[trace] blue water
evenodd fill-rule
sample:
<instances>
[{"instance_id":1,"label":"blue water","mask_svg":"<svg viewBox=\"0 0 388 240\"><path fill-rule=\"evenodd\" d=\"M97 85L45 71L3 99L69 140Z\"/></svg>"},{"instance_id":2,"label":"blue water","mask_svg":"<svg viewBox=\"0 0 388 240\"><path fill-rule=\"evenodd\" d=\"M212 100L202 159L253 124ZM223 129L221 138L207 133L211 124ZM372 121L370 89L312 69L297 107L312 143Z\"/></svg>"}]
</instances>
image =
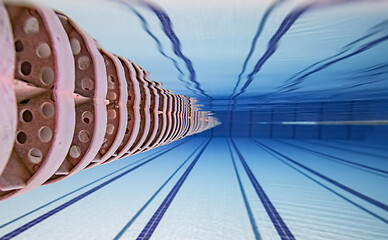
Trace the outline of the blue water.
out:
<instances>
[{"instance_id":1,"label":"blue water","mask_svg":"<svg viewBox=\"0 0 388 240\"><path fill-rule=\"evenodd\" d=\"M151 79L164 83L165 87L177 93L197 98L203 109L212 111L223 124L213 129L183 140L82 172L61 182L38 188L20 197L0 202L0 236L26 239L259 239L388 239L388 1L350 1L342 0L320 1L294 0L264 1L210 0L182 1L172 0L154 1L94 0L77 1L53 0L34 1L64 12L76 21L108 50L131 59L150 72Z\"/></svg>"}]
</instances>

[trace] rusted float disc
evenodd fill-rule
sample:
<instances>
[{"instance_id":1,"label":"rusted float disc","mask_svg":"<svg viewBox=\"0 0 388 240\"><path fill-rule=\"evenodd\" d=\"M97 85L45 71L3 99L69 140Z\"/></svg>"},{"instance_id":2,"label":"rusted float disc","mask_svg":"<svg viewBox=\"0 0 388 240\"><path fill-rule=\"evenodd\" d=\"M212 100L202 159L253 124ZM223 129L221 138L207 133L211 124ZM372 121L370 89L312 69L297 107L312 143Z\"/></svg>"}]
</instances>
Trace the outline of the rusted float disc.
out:
<instances>
[{"instance_id":1,"label":"rusted float disc","mask_svg":"<svg viewBox=\"0 0 388 240\"><path fill-rule=\"evenodd\" d=\"M0 198L4 199L22 194L44 183L61 165L69 148L73 134L75 121L73 93L74 87L74 61L72 57L70 45L66 34L56 15L52 10L44 8L22 7L7 4L7 9L13 29L16 55L15 70L15 91L17 99L18 120L16 141L10 158L7 165L0 178Z\"/></svg>"},{"instance_id":2,"label":"rusted float disc","mask_svg":"<svg viewBox=\"0 0 388 240\"><path fill-rule=\"evenodd\" d=\"M142 119L140 112L141 94L139 83L137 79L136 71L130 61L122 58L120 58L121 63L124 69L128 92L127 111L128 111L127 122L127 126L124 137L120 145L115 154L108 159L105 163L108 163L120 158L129 151L134 144L139 134L141 121Z\"/></svg>"},{"instance_id":3,"label":"rusted float disc","mask_svg":"<svg viewBox=\"0 0 388 240\"><path fill-rule=\"evenodd\" d=\"M175 111L173 115L175 118L175 126L174 124L175 129L174 133L169 141L170 142L171 142L177 139L181 130L182 126L183 128L182 121L182 120L179 115L180 115L181 111L181 100L179 95L174 95L175 100L175 107L176 105Z\"/></svg>"},{"instance_id":4,"label":"rusted float disc","mask_svg":"<svg viewBox=\"0 0 388 240\"><path fill-rule=\"evenodd\" d=\"M176 137L179 131L180 127L180 121L178 117L179 107L179 100L178 96L174 94L173 96L172 94L173 100L173 104L172 113L171 113L173 121L172 128L173 128L171 134L167 140L165 144L167 144L173 141Z\"/></svg>"},{"instance_id":5,"label":"rusted float disc","mask_svg":"<svg viewBox=\"0 0 388 240\"><path fill-rule=\"evenodd\" d=\"M164 91L165 90L160 87L160 83L156 82L154 82L155 86L155 88L159 97L159 103L157 111L158 126L155 138L154 139L151 143L148 149L152 149L154 148L161 143L162 138L164 137L167 129L167 116L166 111L167 113L168 98Z\"/></svg>"},{"instance_id":6,"label":"rusted float disc","mask_svg":"<svg viewBox=\"0 0 388 240\"><path fill-rule=\"evenodd\" d=\"M107 126L103 144L100 149L94 161L93 165L98 165L103 163L113 155L123 141L127 126L128 118L127 104L128 98L128 87L123 66L118 58L112 54L102 49L100 51L103 55L107 71L107 77L108 87L107 100L109 101L107 105Z\"/></svg>"},{"instance_id":7,"label":"rusted float disc","mask_svg":"<svg viewBox=\"0 0 388 240\"><path fill-rule=\"evenodd\" d=\"M183 117L185 121L184 126L185 124L185 127L181 135L181 138L185 137L187 134L188 129L189 127L188 104L188 98L186 96L182 95L180 96L182 96L183 104L183 114L182 118Z\"/></svg>"},{"instance_id":8,"label":"rusted float disc","mask_svg":"<svg viewBox=\"0 0 388 240\"><path fill-rule=\"evenodd\" d=\"M137 151L133 152L135 153L133 154L143 152L149 149L149 147L155 138L159 127L158 109L159 107L159 96L156 88L156 84L147 78L146 75L149 74L140 67L139 66L140 69L143 73L143 82L147 82L149 91L150 91L151 97L151 101L149 110L150 118L150 127L146 138L144 142Z\"/></svg>"},{"instance_id":9,"label":"rusted float disc","mask_svg":"<svg viewBox=\"0 0 388 240\"><path fill-rule=\"evenodd\" d=\"M184 137L187 130L188 125L188 121L186 107L186 97L182 95L179 95L181 104L181 112L179 116L180 116L182 123L182 127L177 139L180 139Z\"/></svg>"},{"instance_id":10,"label":"rusted float disc","mask_svg":"<svg viewBox=\"0 0 388 240\"><path fill-rule=\"evenodd\" d=\"M136 74L137 80L139 84L140 90L140 117L141 119L139 132L136 139L133 144L128 151L124 156L129 156L131 155L141 148L147 137L150 130L151 120L150 115L151 99L151 95L150 90L147 82L143 78L143 72L141 68L135 63L131 62L132 66L133 66L132 70L134 69Z\"/></svg>"},{"instance_id":11,"label":"rusted float disc","mask_svg":"<svg viewBox=\"0 0 388 240\"><path fill-rule=\"evenodd\" d=\"M83 30L73 21L69 18L61 13L57 13L57 17L61 22L70 42L74 61L73 69L75 69L75 88L74 92L76 121L75 122L75 129L70 148L68 150L67 155L63 163L47 183L51 183L72 175L84 169L88 164L94 160L103 142L107 123L106 95L107 93L107 77L104 60L98 49L94 39Z\"/></svg>"},{"instance_id":12,"label":"rusted float disc","mask_svg":"<svg viewBox=\"0 0 388 240\"><path fill-rule=\"evenodd\" d=\"M164 94L167 97L165 98L167 102L166 105L166 109L163 114L165 115L166 123L166 129L164 132L162 137L159 141L155 147L163 145L166 143L174 129L173 122L172 112L173 108L173 97L171 93L168 90L162 89Z\"/></svg>"},{"instance_id":13,"label":"rusted float disc","mask_svg":"<svg viewBox=\"0 0 388 240\"><path fill-rule=\"evenodd\" d=\"M127 106L128 98L128 87L123 66L118 58L112 54L104 50L100 50L105 60L105 64L107 68L108 79L108 91L107 98L110 102L107 106L108 110L108 123L105 136L104 143L99 152L100 157L102 163L109 159L116 152L123 140L127 128L128 118L129 115Z\"/></svg>"},{"instance_id":14,"label":"rusted float disc","mask_svg":"<svg viewBox=\"0 0 388 240\"><path fill-rule=\"evenodd\" d=\"M17 106L13 83L14 79L14 64L15 60L13 35L9 19L8 14L2 2L0 2L0 21L2 24L0 28L0 51L2 56L0 58L0 92L1 90L0 99L0 142L0 175L6 166L10 155L12 151L16 135L17 119Z\"/></svg>"}]
</instances>

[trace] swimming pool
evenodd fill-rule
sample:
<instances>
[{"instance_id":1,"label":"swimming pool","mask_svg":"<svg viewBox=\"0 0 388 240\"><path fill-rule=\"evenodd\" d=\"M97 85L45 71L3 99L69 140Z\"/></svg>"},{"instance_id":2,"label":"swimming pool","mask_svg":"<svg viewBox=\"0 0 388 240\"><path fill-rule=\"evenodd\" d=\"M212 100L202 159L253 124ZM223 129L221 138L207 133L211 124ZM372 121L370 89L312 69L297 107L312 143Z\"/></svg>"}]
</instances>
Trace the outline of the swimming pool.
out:
<instances>
[{"instance_id":1,"label":"swimming pool","mask_svg":"<svg viewBox=\"0 0 388 240\"><path fill-rule=\"evenodd\" d=\"M320 1L285 0L273 1L220 1L216 0L184 1L166 0L155 2L146 1L92 0L70 2L61 0L40 0L35 2L60 10L74 19L109 51L133 60L150 72L150 79L163 83L174 92L196 98L205 110L212 111L222 124L203 133L95 168L83 171L61 182L41 187L16 198L0 202L0 235L1 239L203 239L388 239L388 201L387 179L388 169L388 113L388 56L388 5L387 1L348 1L342 0Z\"/></svg>"}]
</instances>

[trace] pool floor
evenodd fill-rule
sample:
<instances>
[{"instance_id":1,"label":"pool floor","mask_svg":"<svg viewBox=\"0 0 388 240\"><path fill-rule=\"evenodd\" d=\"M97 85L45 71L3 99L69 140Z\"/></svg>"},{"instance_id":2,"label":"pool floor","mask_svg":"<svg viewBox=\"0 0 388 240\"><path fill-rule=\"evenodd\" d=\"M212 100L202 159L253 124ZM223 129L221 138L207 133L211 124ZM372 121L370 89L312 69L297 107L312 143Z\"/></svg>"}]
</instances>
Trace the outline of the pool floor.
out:
<instances>
[{"instance_id":1,"label":"pool floor","mask_svg":"<svg viewBox=\"0 0 388 240\"><path fill-rule=\"evenodd\" d=\"M62 182L42 187L17 198L0 202L0 239L196 239L384 239L388 238L387 215L388 194L386 189L388 173L388 151L381 142L276 139L218 138L191 137L150 151L82 172Z\"/></svg>"}]
</instances>

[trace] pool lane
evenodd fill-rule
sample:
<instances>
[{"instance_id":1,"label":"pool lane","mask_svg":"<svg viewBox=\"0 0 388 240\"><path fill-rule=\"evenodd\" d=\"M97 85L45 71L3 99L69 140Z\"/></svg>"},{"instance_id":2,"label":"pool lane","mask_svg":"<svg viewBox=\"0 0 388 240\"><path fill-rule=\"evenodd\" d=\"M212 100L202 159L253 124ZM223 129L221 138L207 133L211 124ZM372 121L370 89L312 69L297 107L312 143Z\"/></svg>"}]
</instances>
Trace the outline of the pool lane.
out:
<instances>
[{"instance_id":1,"label":"pool lane","mask_svg":"<svg viewBox=\"0 0 388 240\"><path fill-rule=\"evenodd\" d=\"M210 138L209 140L202 148L198 154L197 154L192 162L180 178L169 193L157 210L144 228L137 238L137 240L146 240L150 239L152 235L159 223L162 219L165 213L175 197L181 187L192 170L198 161L208 145L210 141ZM189 156L188 160L191 156ZM195 149L194 154L196 151Z\"/></svg>"},{"instance_id":2,"label":"pool lane","mask_svg":"<svg viewBox=\"0 0 388 240\"><path fill-rule=\"evenodd\" d=\"M267 240L281 239L258 196L236 152L233 149L234 165L225 138L213 138L175 196L152 235L152 239L176 239L211 240L260 239ZM310 240L334 239L385 240L388 235L387 223L380 219L388 219L388 213L328 182L304 168L282 158L269 150L265 150L248 139L237 138L233 140L253 175L295 238ZM193 138L193 139L135 170L60 211L13 239L113 239L131 221L130 225L124 232L121 239L135 239L150 220L193 160L183 163L199 146L205 142L207 138ZM34 213L7 226L0 230L0 237L38 217L64 204L74 197L87 192L102 183L117 176L128 169L124 169L98 182L92 182L141 158L134 157L92 169L61 182L67 188L56 192L52 185L42 187L36 194L20 196L21 200L9 205L6 201L0 203L0 219L13 219L3 214L14 210L18 212L13 217L21 216L16 203L26 212L34 209L49 201L75 190L81 185L92 184L74 193L69 195ZM266 139L261 141L271 148L328 177L384 202L386 178L348 166L279 142ZM294 145L306 147L335 156L339 150L313 145L304 145L302 141L286 140ZM373 167L381 162L366 158L362 162ZM246 193L243 198L241 185ZM347 159L355 162L359 159ZM236 169L240 176L236 178Z\"/></svg>"},{"instance_id":3,"label":"pool lane","mask_svg":"<svg viewBox=\"0 0 388 240\"><path fill-rule=\"evenodd\" d=\"M377 174L383 177L388 177L388 171L378 168L364 164L353 161L350 161L346 159L338 157L334 155L330 154L328 154L322 151L316 150L315 151L313 147L306 147L292 143L282 140L276 140L287 145L295 147L296 149L304 151L315 154L322 157L333 160L338 162L343 163L349 166L355 167L359 169L361 169L365 171L374 172L374 174Z\"/></svg>"},{"instance_id":4,"label":"pool lane","mask_svg":"<svg viewBox=\"0 0 388 240\"><path fill-rule=\"evenodd\" d=\"M123 235L131 226L137 219L142 213L152 202L164 188L174 177L179 171L199 150L206 142L205 140L198 148L197 147L194 151L169 177L148 200L136 213L135 215L131 217L127 224L125 225L115 237L114 240L116 240L120 239Z\"/></svg>"},{"instance_id":5,"label":"pool lane","mask_svg":"<svg viewBox=\"0 0 388 240\"><path fill-rule=\"evenodd\" d=\"M334 140L335 143L339 143L340 144L344 147L355 147L364 149L364 151L367 151L376 150L382 153L383 154L388 154L388 145L380 142L381 143L375 143L366 141L348 140Z\"/></svg>"},{"instance_id":6,"label":"pool lane","mask_svg":"<svg viewBox=\"0 0 388 240\"><path fill-rule=\"evenodd\" d=\"M386 228L386 223L355 206L351 204L345 199L336 194L339 188L331 186L335 191L326 188L327 182L323 181L307 171L297 166L288 165L265 151L249 140L241 139L236 139L235 142L253 173L256 177L281 216L285 221L296 239L386 239L388 232ZM300 152L298 154L299 158L307 161L311 161L311 154ZM327 160L315 158L316 166L325 167ZM266 144L272 147L278 147L280 144L273 140L266 140ZM340 191L346 197L354 200L351 195ZM285 150L279 147L279 151ZM294 152L292 156L297 156Z\"/></svg>"},{"instance_id":7,"label":"pool lane","mask_svg":"<svg viewBox=\"0 0 388 240\"><path fill-rule=\"evenodd\" d=\"M12 231L11 234L20 233L17 231L29 229L26 233L20 235L20 239L24 239L28 236L29 239L64 239L75 238L83 236L93 239L102 239L113 238L124 224L128 219L128 212L135 212L136 208L140 205L142 199L146 199L148 194L154 191L154 187L158 185L161 178L169 174L170 169L180 164L182 159L174 157L178 154L183 157L190 148L200 144L200 140L193 139L191 144L183 144L162 155L159 153L154 158L146 159L133 167L109 179L52 209ZM129 208L127 206L130 202L135 209ZM115 223L123 221L122 225ZM68 221L70 217L73 221ZM138 184L139 180L142 184ZM79 201L84 198L86 200Z\"/></svg>"},{"instance_id":8,"label":"pool lane","mask_svg":"<svg viewBox=\"0 0 388 240\"><path fill-rule=\"evenodd\" d=\"M367 195L348 186L325 175L320 172L306 166L278 151L271 147L268 147L267 145L259 143L259 144L272 152L273 152L285 159L295 164L311 173L320 178L350 193L359 198L364 200L373 205L383 210L388 211L388 205L385 203Z\"/></svg>"},{"instance_id":9,"label":"pool lane","mask_svg":"<svg viewBox=\"0 0 388 240\"><path fill-rule=\"evenodd\" d=\"M316 144L302 140L291 140L293 144L307 148L317 151L323 152L337 157L355 162L361 164L370 166L379 169L383 171L388 171L388 159L384 159L379 157L370 156L362 154L359 154L353 150L361 149L359 147L355 146L352 147L348 146L346 151L328 147L318 144ZM341 144L336 144L339 146L344 146ZM322 142L327 143L327 140ZM284 140L287 141L289 140Z\"/></svg>"},{"instance_id":10,"label":"pool lane","mask_svg":"<svg viewBox=\"0 0 388 240\"><path fill-rule=\"evenodd\" d=\"M250 222L253 234L254 234L255 238L255 240L261 240L262 238L256 221L253 214L251 205L250 204L243 184L238 170L232 149L230 143L230 141L228 141L228 146L231 158L232 158L233 165L240 190L244 203Z\"/></svg>"},{"instance_id":11,"label":"pool lane","mask_svg":"<svg viewBox=\"0 0 388 240\"><path fill-rule=\"evenodd\" d=\"M267 212L273 224L279 235L282 240L293 240L295 239L293 235L270 200L265 192L259 183L249 167L246 162L243 156L236 145L232 139L230 140L247 174L256 192Z\"/></svg>"},{"instance_id":12,"label":"pool lane","mask_svg":"<svg viewBox=\"0 0 388 240\"><path fill-rule=\"evenodd\" d=\"M325 141L308 140L304 140L303 142L321 146L328 148L330 148L340 150L345 152L349 152L349 151L360 155L371 156L369 157L377 158L385 160L388 160L388 155L386 154L375 153L377 152L375 151L360 150L359 148L350 148L345 146L341 146L341 144L332 144Z\"/></svg>"},{"instance_id":13,"label":"pool lane","mask_svg":"<svg viewBox=\"0 0 388 240\"><path fill-rule=\"evenodd\" d=\"M355 200L362 199L361 202L365 202L372 209L388 214L388 192L381 187L388 184L388 179L384 176L375 174L350 167L309 153L304 154L299 150L293 146L288 146L279 142L275 141L260 140L261 143L266 145L284 156L286 160L298 165L307 171L323 180L328 182L341 190L355 197ZM371 157L356 155L354 158L346 157L355 162L363 163L375 168L381 168L382 160ZM302 145L305 147L313 147L314 150L324 152L336 156L337 150L333 149L329 150L324 147L321 148L317 145L304 145L298 141L298 145ZM384 163L387 165L388 161Z\"/></svg>"},{"instance_id":14,"label":"pool lane","mask_svg":"<svg viewBox=\"0 0 388 240\"><path fill-rule=\"evenodd\" d=\"M166 147L144 154L139 154L139 156L134 156L129 163L127 163L123 166L117 164L113 164L109 167L104 167L104 175L91 181L92 177L87 178L88 182L82 185L84 178L81 178L81 174L77 175L72 178L73 181L65 181L64 183L71 183L71 186L63 186L62 182L56 184L45 186L44 185L46 192L39 194L39 198L34 197L34 204L38 206L34 208L25 208L30 206L27 204L19 205L15 211L8 215L9 219L1 223L0 229L4 228L34 214L39 211L56 205L57 204L63 203L63 201L76 194L83 193L83 191L89 190L103 180L108 179L131 167L160 153L165 153L172 150L177 147L186 142L185 140L176 144L171 144L171 146ZM32 195L39 190L38 189L37 189L21 197L24 202L29 201L30 203L28 194ZM76 182L81 186L74 189L75 183ZM63 191L71 187L71 189L66 192ZM0 203L0 207L7 206ZM115 165L121 166L118 169ZM127 157L126 161L124 162L129 162ZM86 170L81 173L87 172ZM55 188L51 188L55 185ZM56 186L61 184L62 186ZM5 212L3 208L3 213Z\"/></svg>"},{"instance_id":15,"label":"pool lane","mask_svg":"<svg viewBox=\"0 0 388 240\"><path fill-rule=\"evenodd\" d=\"M197 240L208 240L206 239L219 240L255 239L236 177L228 149L226 138L213 138L206 150L192 171L167 211L153 234L152 239L174 239ZM258 208L259 202L256 196L251 203L253 215L257 219L258 214L265 217L263 223L260 223L259 230L263 235L263 239L278 239L275 229L271 229L269 217L265 216L265 210ZM254 189L246 188L248 198L252 197ZM128 234L126 239L134 239Z\"/></svg>"}]
</instances>

